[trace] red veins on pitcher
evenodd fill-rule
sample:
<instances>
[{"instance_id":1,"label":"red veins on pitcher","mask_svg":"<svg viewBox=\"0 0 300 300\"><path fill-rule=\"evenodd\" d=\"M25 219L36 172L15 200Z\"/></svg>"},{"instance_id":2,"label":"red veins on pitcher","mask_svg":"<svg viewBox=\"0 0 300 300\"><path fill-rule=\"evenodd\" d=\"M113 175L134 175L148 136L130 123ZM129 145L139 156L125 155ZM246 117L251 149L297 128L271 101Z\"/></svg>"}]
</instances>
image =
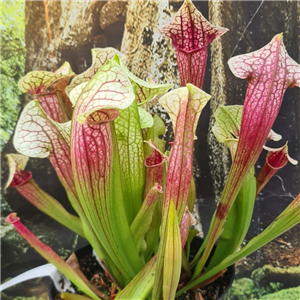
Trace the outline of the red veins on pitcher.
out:
<instances>
[{"instance_id":1,"label":"red veins on pitcher","mask_svg":"<svg viewBox=\"0 0 300 300\"><path fill-rule=\"evenodd\" d=\"M226 28L215 26L206 20L193 4L190 0L186 0L175 16L174 20L169 24L161 29L160 31L164 36L172 39L172 44L176 51L178 67L180 75L181 86L185 86L188 82L202 89L203 84L207 57L207 49L209 45L215 38L223 34L229 30Z\"/></svg>"}]
</instances>

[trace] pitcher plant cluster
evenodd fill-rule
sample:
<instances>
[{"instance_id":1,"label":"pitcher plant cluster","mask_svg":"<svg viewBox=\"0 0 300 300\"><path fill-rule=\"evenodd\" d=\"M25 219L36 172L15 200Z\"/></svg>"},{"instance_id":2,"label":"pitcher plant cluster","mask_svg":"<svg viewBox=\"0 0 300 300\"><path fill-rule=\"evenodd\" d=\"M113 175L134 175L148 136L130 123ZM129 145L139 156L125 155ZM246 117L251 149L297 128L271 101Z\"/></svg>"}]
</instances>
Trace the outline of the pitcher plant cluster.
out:
<instances>
[{"instance_id":1,"label":"pitcher plant cluster","mask_svg":"<svg viewBox=\"0 0 300 300\"><path fill-rule=\"evenodd\" d=\"M210 24L190 1L186 0L171 23L160 30L166 38L170 38L176 51L181 87L174 89L172 84L158 84L146 82L133 75L126 67L126 58L117 50L110 48L92 50L92 66L81 74L75 75L67 62L55 72L31 71L18 83L22 92L31 94L35 100L30 101L21 114L14 134L14 145L19 154L8 154L10 173L7 186L16 188L24 197L43 212L84 238L90 243L111 280L116 292L115 299L173 299L186 291L203 285L222 274L226 268L264 245L300 222L300 193L291 203L265 230L241 247L251 221L256 196L275 173L289 162L296 164L295 160L289 157L287 145L278 149L271 149L264 146L268 139L278 140L282 137L272 131L272 126L279 111L285 90L300 85L300 66L288 54L284 46L282 34L278 34L264 47L254 52L233 57L227 62L234 75L249 82L243 106L220 106L215 114L216 122L212 130L217 140L227 145L231 152L232 164L222 195L211 221L208 234L194 258L189 257L191 242L197 233L191 226L191 211L195 197L195 186L192 175L193 147L197 123L203 109L211 97L202 88L209 44L217 37L226 33L227 29ZM30 245L67 277L86 295L77 298L107 299L111 296L98 290L23 225L13 212L7 218ZM42 190L35 181L30 171L25 170L28 157L49 159L67 193L76 215L68 213L60 202ZM151 114L149 108L158 101L166 111L172 122L174 137L170 151L166 151L165 141L160 138L165 132L165 125L158 114ZM255 164L264 147L268 151L266 161L259 174L255 176ZM73 295L67 292L62 294L63 299L73 299ZM217 245L212 258L208 259L217 240Z\"/></svg>"}]
</instances>

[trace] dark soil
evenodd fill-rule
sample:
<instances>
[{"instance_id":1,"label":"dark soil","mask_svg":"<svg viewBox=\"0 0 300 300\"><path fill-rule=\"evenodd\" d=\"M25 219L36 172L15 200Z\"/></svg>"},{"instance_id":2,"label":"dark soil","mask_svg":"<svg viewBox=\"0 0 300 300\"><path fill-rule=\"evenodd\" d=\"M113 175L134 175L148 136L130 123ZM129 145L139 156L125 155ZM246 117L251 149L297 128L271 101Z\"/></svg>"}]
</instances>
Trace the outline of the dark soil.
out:
<instances>
[{"instance_id":1,"label":"dark soil","mask_svg":"<svg viewBox=\"0 0 300 300\"><path fill-rule=\"evenodd\" d=\"M291 267L300 265L300 224L299 224L262 248L249 256L243 259L236 264L236 274L238 278L245 277L250 277L253 270L263 266L267 264L277 267Z\"/></svg>"},{"instance_id":2,"label":"dark soil","mask_svg":"<svg viewBox=\"0 0 300 300\"><path fill-rule=\"evenodd\" d=\"M275 240L271 242L261 249L242 260L236 264L236 278L246 277L250 277L252 271L267 264L279 267L300 266L300 225L298 225ZM108 295L110 295L110 287L111 283L107 279L104 272L92 254L90 249L79 261L82 270L91 283L98 287ZM210 300L217 299L226 289L231 279L227 272L218 280L204 288L196 290L196 293L200 293L204 300ZM178 300L195 299L195 291L191 291L178 298ZM53 299L60 300L59 294Z\"/></svg>"},{"instance_id":3,"label":"dark soil","mask_svg":"<svg viewBox=\"0 0 300 300\"><path fill-rule=\"evenodd\" d=\"M234 269L230 267L223 275L213 282L202 288L194 291L189 291L177 298L175 299L178 300L185 300L190 299L192 300L201 299L199 295L197 299L196 293L197 295L201 294L202 298L205 300L221 300L223 295L226 293L233 280L232 275Z\"/></svg>"},{"instance_id":4,"label":"dark soil","mask_svg":"<svg viewBox=\"0 0 300 300\"><path fill-rule=\"evenodd\" d=\"M110 288L111 286L111 281L110 281L92 253L92 248L89 246L83 248L76 252L76 253L81 270L90 282L90 283L96 287L102 292L109 296L110 296L111 292ZM220 296L226 292L233 279L232 275L234 272L234 268L230 267L222 276L212 283L202 288L195 291L190 291L177 298L177 300L196 299L203 299L199 298L195 298L195 294L201 294L204 300L214 300L221 299ZM51 294L53 300L62 300L59 293L53 288ZM199 245L197 242L195 252L198 251ZM76 287L74 287L77 293L82 294L77 291Z\"/></svg>"},{"instance_id":5,"label":"dark soil","mask_svg":"<svg viewBox=\"0 0 300 300\"><path fill-rule=\"evenodd\" d=\"M190 291L177 298L177 300L185 300L190 299L203 300L201 299L208 300L221 300L222 298L230 287L234 278L235 271L234 266L230 266L225 273L213 282L201 288L194 291ZM190 255L192 259L195 256L203 241L202 239L194 239L191 245L191 250ZM216 249L214 247L213 251ZM213 252L211 255L212 256Z\"/></svg>"},{"instance_id":6,"label":"dark soil","mask_svg":"<svg viewBox=\"0 0 300 300\"><path fill-rule=\"evenodd\" d=\"M110 292L111 283L110 279L108 279L104 271L94 256L92 252L92 248L89 246L87 246L75 252L80 266L80 268L83 273L92 285L102 292L109 296L111 291ZM53 289L52 296L53 300L62 300L60 293ZM78 294L83 294L77 290L75 285L74 288Z\"/></svg>"}]
</instances>

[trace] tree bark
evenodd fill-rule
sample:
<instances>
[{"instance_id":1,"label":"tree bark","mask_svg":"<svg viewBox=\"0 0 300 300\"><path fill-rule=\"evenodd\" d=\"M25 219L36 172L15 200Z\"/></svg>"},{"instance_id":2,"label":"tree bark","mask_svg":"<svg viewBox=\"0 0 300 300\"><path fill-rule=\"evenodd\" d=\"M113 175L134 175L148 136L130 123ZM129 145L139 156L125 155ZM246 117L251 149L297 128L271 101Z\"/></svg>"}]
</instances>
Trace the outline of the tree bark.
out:
<instances>
[{"instance_id":1,"label":"tree bark","mask_svg":"<svg viewBox=\"0 0 300 300\"><path fill-rule=\"evenodd\" d=\"M125 28L121 48L121 52L126 55L128 62L128 68L136 75L145 80L151 79L160 83L173 83L178 84L178 75L176 57L170 41L165 39L159 32L159 29L168 24L171 20L174 13L173 9L165 2L146 0L148 1L129 1L128 6Z\"/></svg>"},{"instance_id":2,"label":"tree bark","mask_svg":"<svg viewBox=\"0 0 300 300\"><path fill-rule=\"evenodd\" d=\"M227 49L224 44L227 37L225 34L225 36L217 39L211 44L211 57L210 61L211 65L211 82L210 93L212 97L210 101L210 105L211 113L209 125L208 141L210 153L210 161L209 159L214 191L217 200L219 199L225 183L225 179L229 171L230 165L230 155L228 149L225 145L218 142L214 136L211 130L215 122L215 120L213 116L215 112L220 104L224 105L228 103L227 88L227 82L225 72L225 68L228 57L228 53L224 53ZM223 11L225 8L230 10L228 14L232 13L232 3L227 4L224 2L209 2L209 19L212 24L223 27L228 27L223 23L225 23Z\"/></svg>"}]
</instances>

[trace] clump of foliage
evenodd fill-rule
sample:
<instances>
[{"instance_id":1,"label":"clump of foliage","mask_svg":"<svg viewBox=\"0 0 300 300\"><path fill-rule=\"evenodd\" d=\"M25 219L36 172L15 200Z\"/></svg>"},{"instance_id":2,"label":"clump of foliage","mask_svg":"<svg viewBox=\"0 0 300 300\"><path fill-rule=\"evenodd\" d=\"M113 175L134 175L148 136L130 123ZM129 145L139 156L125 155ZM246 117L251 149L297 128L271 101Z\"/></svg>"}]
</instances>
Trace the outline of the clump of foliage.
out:
<instances>
[{"instance_id":1,"label":"clump of foliage","mask_svg":"<svg viewBox=\"0 0 300 300\"><path fill-rule=\"evenodd\" d=\"M260 299L261 300L283 300L296 299L300 299L300 286L298 287L297 287L286 289L270 294L262 296L261 298L255 299L256 300Z\"/></svg>"},{"instance_id":2,"label":"clump of foliage","mask_svg":"<svg viewBox=\"0 0 300 300\"><path fill-rule=\"evenodd\" d=\"M76 76L67 62L55 72L32 71L19 81L19 89L36 97L24 108L17 125L13 143L19 154L8 154L10 174L7 186L15 188L36 207L89 241L111 279L118 294L109 296L116 299L145 299L151 296L153 300L174 298L191 289L202 287L221 276L229 266L256 250L300 222L300 193L290 204L266 229L240 249L249 227L257 194L277 171L289 162L298 163L288 156L287 145L277 149L266 148L268 153L260 174L255 177L255 164L268 139L278 140L278 136L271 130L277 116L286 89L300 85L300 66L288 54L283 43L283 34L278 34L264 47L256 51L234 57L229 60L229 66L234 75L249 82L243 106L220 106L215 114L216 121L213 132L219 142L224 143L229 147L232 158L232 165L218 206L212 218L208 234L194 257L190 257L191 243L197 232L191 229L192 220L189 208L193 207L195 192L192 173L193 149L197 123L203 109L211 97L201 89L203 82L209 44L216 38L226 33L228 29L212 25L206 20L190 1L186 0L172 22L160 30L164 36L171 39L176 51L182 87L174 89L172 84L156 84L143 81L131 73L123 62L123 54L112 48L92 50L93 64L87 71ZM107 299L108 295L102 293L23 225L17 215L13 213L6 218L24 238L45 258L52 263L82 291L92 299ZM77 215L69 214L59 202L40 188L25 167L29 157L49 158L60 180ZM169 115L173 125L174 139L170 151L166 151L165 142L161 138L165 131L165 126L159 116L149 113L149 108L157 99ZM63 293L62 298L74 300L73 294ZM218 240L215 252L211 251Z\"/></svg>"},{"instance_id":3,"label":"clump of foliage","mask_svg":"<svg viewBox=\"0 0 300 300\"><path fill-rule=\"evenodd\" d=\"M274 267L271 265L266 265L261 268L254 270L251 275L251 278L255 281L260 283L260 285L267 286L272 282L276 282L281 283L284 288L294 287L299 285L300 279L300 267L296 267L282 268Z\"/></svg>"},{"instance_id":4,"label":"clump of foliage","mask_svg":"<svg viewBox=\"0 0 300 300\"><path fill-rule=\"evenodd\" d=\"M250 279L248 278L239 278L234 281L230 290L230 299L233 300L251 300L257 298L259 294L258 293L256 289L255 283Z\"/></svg>"},{"instance_id":5,"label":"clump of foliage","mask_svg":"<svg viewBox=\"0 0 300 300\"><path fill-rule=\"evenodd\" d=\"M0 64L1 68L1 137L1 149L10 137L18 117L20 106L20 102L19 98L21 94L16 83L24 76L25 64L25 57L26 51L24 39L25 39L25 1L1 1L1 18L0 22L1 30L1 60Z\"/></svg>"},{"instance_id":6,"label":"clump of foliage","mask_svg":"<svg viewBox=\"0 0 300 300\"><path fill-rule=\"evenodd\" d=\"M230 300L255 300L259 298L264 295L270 294L278 291L282 289L283 287L284 286L280 283L276 283L272 282L268 285L266 286L261 286L259 282L256 282L249 278L239 278L234 281L230 290Z\"/></svg>"}]
</instances>

